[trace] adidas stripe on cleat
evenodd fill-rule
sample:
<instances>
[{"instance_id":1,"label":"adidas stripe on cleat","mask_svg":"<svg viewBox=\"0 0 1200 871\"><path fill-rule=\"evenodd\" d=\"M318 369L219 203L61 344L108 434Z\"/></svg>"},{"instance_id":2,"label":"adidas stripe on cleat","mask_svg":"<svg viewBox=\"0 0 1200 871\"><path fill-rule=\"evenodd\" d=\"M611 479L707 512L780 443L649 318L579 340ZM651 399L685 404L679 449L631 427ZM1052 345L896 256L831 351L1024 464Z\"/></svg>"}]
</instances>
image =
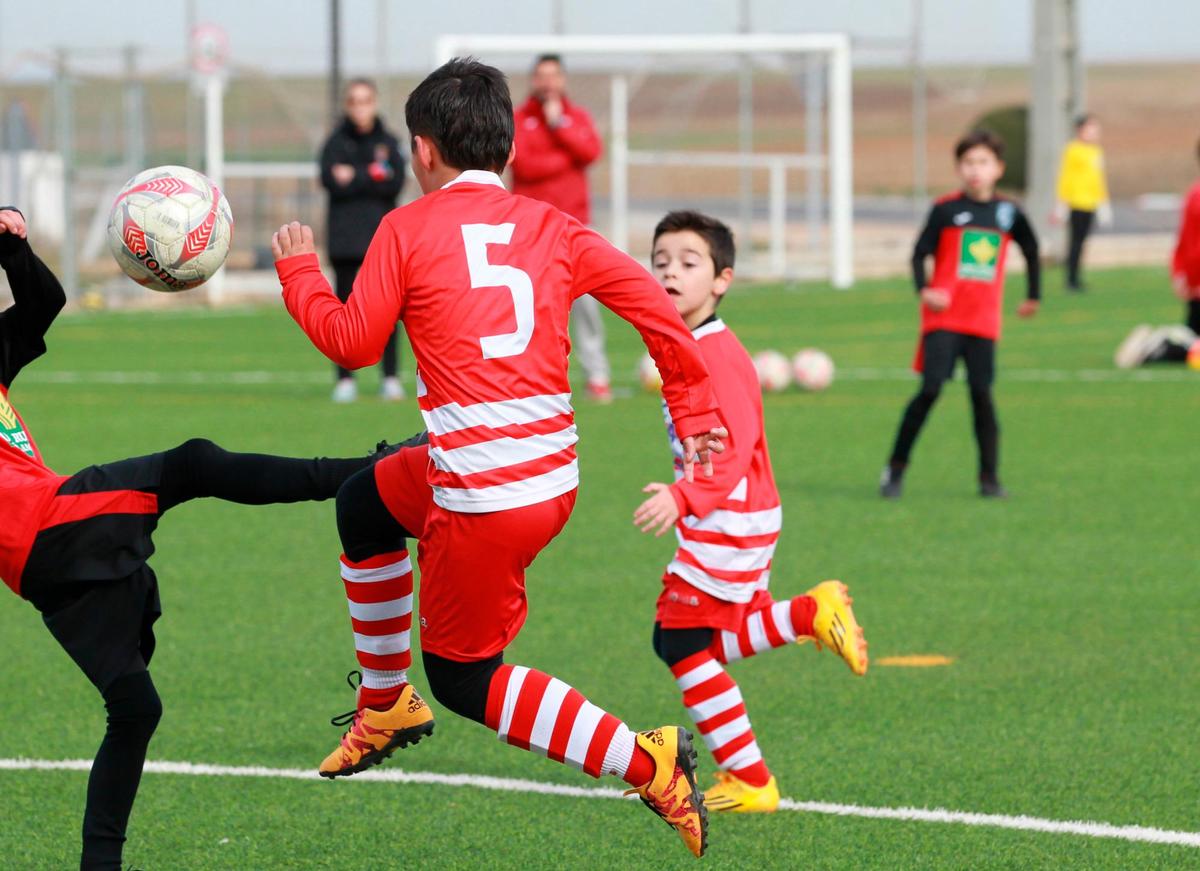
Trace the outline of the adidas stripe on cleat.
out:
<instances>
[{"instance_id":1,"label":"adidas stripe on cleat","mask_svg":"<svg viewBox=\"0 0 1200 871\"><path fill-rule=\"evenodd\" d=\"M695 775L697 755L692 742L692 735L681 727L669 726L636 734L637 745L653 758L655 765L655 774L648 784L626 791L626 795L637 794L646 806L677 831L687 847L697 857L703 856L707 846L708 819L703 796L698 789Z\"/></svg>"},{"instance_id":2,"label":"adidas stripe on cleat","mask_svg":"<svg viewBox=\"0 0 1200 871\"><path fill-rule=\"evenodd\" d=\"M856 619L851 606L853 601L849 595L846 585L839 581L831 580L821 583L806 593L817 601L817 610L813 620L813 630L817 648L828 647L838 653L856 675L864 675L868 667L867 643L862 629Z\"/></svg>"},{"instance_id":3,"label":"adidas stripe on cleat","mask_svg":"<svg viewBox=\"0 0 1200 871\"><path fill-rule=\"evenodd\" d=\"M704 792L705 805L710 811L748 813L772 813L778 808L780 797L775 777L771 776L767 783L760 787L756 787L742 780L731 772L721 771L716 773L717 783Z\"/></svg>"},{"instance_id":4,"label":"adidas stripe on cleat","mask_svg":"<svg viewBox=\"0 0 1200 871\"><path fill-rule=\"evenodd\" d=\"M381 763L397 750L416 743L433 732L435 723L432 711L411 685L406 685L394 705L385 711L362 707L335 718L330 722L340 726L349 725L338 746L319 766L319 775L329 778L351 775Z\"/></svg>"}]
</instances>

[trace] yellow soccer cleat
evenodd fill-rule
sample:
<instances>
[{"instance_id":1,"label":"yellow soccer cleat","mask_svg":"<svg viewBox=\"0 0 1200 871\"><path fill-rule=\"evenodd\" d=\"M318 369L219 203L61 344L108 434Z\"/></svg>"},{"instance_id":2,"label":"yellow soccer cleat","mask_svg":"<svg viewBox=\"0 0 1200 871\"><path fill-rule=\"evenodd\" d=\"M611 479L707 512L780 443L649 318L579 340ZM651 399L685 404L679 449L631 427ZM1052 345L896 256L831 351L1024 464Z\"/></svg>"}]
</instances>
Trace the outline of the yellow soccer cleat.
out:
<instances>
[{"instance_id":1,"label":"yellow soccer cleat","mask_svg":"<svg viewBox=\"0 0 1200 871\"><path fill-rule=\"evenodd\" d=\"M433 732L435 723L432 711L411 685L407 685L394 705L388 710L380 711L368 708L359 708L332 720L334 725L349 725L338 746L319 766L319 775L329 778L352 775L384 761L397 749L416 743Z\"/></svg>"},{"instance_id":2,"label":"yellow soccer cleat","mask_svg":"<svg viewBox=\"0 0 1200 871\"><path fill-rule=\"evenodd\" d=\"M767 783L760 787L752 786L728 771L718 771L716 775L717 783L704 792L705 806L711 811L749 813L772 813L778 808L780 797L775 777L771 776Z\"/></svg>"},{"instance_id":3,"label":"yellow soccer cleat","mask_svg":"<svg viewBox=\"0 0 1200 871\"><path fill-rule=\"evenodd\" d=\"M864 675L868 667L867 643L862 629L856 621L851 605L852 601L845 583L828 579L806 593L817 601L817 610L812 622L817 648L829 647L841 656L856 675Z\"/></svg>"},{"instance_id":4,"label":"yellow soccer cleat","mask_svg":"<svg viewBox=\"0 0 1200 871\"><path fill-rule=\"evenodd\" d=\"M678 726L668 726L636 734L637 745L651 755L655 762L655 773L651 781L641 787L627 790L626 795L637 794L647 806L678 832L688 849L697 857L702 856L707 848L707 834L708 820L703 797L696 785L695 770L697 758L690 733Z\"/></svg>"}]
</instances>

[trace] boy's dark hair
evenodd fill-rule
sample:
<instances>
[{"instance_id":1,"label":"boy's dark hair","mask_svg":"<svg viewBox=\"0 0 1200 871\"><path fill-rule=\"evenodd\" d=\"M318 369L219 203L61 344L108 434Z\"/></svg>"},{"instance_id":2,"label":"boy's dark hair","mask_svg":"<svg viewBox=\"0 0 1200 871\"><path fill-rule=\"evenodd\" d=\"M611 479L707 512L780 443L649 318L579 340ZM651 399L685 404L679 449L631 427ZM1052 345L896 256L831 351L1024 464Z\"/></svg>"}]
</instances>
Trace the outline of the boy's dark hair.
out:
<instances>
[{"instance_id":1,"label":"boy's dark hair","mask_svg":"<svg viewBox=\"0 0 1200 871\"><path fill-rule=\"evenodd\" d=\"M695 210L679 210L670 212L660 220L654 231L653 242L657 242L659 237L668 233L691 231L703 238L709 247L714 266L714 274L719 275L725 268L733 268L736 252L733 234L727 225L716 219Z\"/></svg>"},{"instance_id":2,"label":"boy's dark hair","mask_svg":"<svg viewBox=\"0 0 1200 871\"><path fill-rule=\"evenodd\" d=\"M368 88L374 93L378 93L378 89L374 80L368 77L362 76L350 79L346 83L343 90L343 94L348 94L351 89L358 86L363 86Z\"/></svg>"},{"instance_id":3,"label":"boy's dark hair","mask_svg":"<svg viewBox=\"0 0 1200 871\"><path fill-rule=\"evenodd\" d=\"M1095 119L1095 115L1092 113L1083 113L1076 116L1074 120L1074 129L1077 132L1087 124Z\"/></svg>"},{"instance_id":4,"label":"boy's dark hair","mask_svg":"<svg viewBox=\"0 0 1200 871\"><path fill-rule=\"evenodd\" d=\"M499 172L504 170L512 147L514 131L513 110L507 80L502 72L471 57L453 59L431 73L412 91L405 105L405 117L410 136L424 136L435 144L446 164L460 170L478 169Z\"/></svg>"},{"instance_id":5,"label":"boy's dark hair","mask_svg":"<svg viewBox=\"0 0 1200 871\"><path fill-rule=\"evenodd\" d=\"M562 59L561 55L554 53L545 53L538 56L535 60L532 69L536 70L541 64L551 62L557 64L561 69L565 70L565 66Z\"/></svg>"},{"instance_id":6,"label":"boy's dark hair","mask_svg":"<svg viewBox=\"0 0 1200 871\"><path fill-rule=\"evenodd\" d=\"M996 134L989 130L976 128L958 140L954 150L956 160L961 161L964 155L970 150L977 147L985 147L992 151L998 160L1004 161L1006 147L1004 141Z\"/></svg>"}]
</instances>

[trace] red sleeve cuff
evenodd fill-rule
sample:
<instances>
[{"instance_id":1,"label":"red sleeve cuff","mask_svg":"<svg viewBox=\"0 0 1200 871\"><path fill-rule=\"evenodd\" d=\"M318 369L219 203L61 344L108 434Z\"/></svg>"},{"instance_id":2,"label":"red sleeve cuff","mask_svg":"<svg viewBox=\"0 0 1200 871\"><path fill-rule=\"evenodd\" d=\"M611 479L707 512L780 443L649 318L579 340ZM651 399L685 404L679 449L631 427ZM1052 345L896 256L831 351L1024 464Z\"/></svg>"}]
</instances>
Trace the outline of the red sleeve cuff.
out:
<instances>
[{"instance_id":1,"label":"red sleeve cuff","mask_svg":"<svg viewBox=\"0 0 1200 871\"><path fill-rule=\"evenodd\" d=\"M313 253L306 253L291 256L275 262L275 267L280 280L286 287L286 283L302 273L312 271L320 272L320 266L317 254Z\"/></svg>"},{"instance_id":2,"label":"red sleeve cuff","mask_svg":"<svg viewBox=\"0 0 1200 871\"><path fill-rule=\"evenodd\" d=\"M686 496L681 485L684 479L681 479L674 484L670 486L669 490L675 501L681 517L693 514L689 507Z\"/></svg>"},{"instance_id":3,"label":"red sleeve cuff","mask_svg":"<svg viewBox=\"0 0 1200 871\"><path fill-rule=\"evenodd\" d=\"M719 417L714 411L688 415L673 419L680 439L708 432L723 425Z\"/></svg>"}]
</instances>

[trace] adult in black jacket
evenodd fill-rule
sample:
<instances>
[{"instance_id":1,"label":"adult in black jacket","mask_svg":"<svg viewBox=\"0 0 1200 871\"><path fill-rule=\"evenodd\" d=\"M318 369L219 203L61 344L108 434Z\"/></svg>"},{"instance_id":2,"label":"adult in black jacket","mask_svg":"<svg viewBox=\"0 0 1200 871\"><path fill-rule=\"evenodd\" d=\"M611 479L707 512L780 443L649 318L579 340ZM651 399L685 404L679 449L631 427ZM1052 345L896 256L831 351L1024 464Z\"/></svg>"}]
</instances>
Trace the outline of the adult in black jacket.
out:
<instances>
[{"instance_id":1,"label":"adult in black jacket","mask_svg":"<svg viewBox=\"0 0 1200 871\"><path fill-rule=\"evenodd\" d=\"M347 299L372 238L383 217L396 206L404 182L405 164L395 136L386 129L378 116L377 89L369 79L354 79L347 85L344 98L345 117L323 146L320 158L321 184L329 193L328 224L328 247L335 274L337 295L343 302ZM382 362L383 376L381 395L387 399L402 399L404 394L398 377L397 338L394 332L385 349ZM357 391L352 372L338 367L333 400L347 402L356 398Z\"/></svg>"}]
</instances>

